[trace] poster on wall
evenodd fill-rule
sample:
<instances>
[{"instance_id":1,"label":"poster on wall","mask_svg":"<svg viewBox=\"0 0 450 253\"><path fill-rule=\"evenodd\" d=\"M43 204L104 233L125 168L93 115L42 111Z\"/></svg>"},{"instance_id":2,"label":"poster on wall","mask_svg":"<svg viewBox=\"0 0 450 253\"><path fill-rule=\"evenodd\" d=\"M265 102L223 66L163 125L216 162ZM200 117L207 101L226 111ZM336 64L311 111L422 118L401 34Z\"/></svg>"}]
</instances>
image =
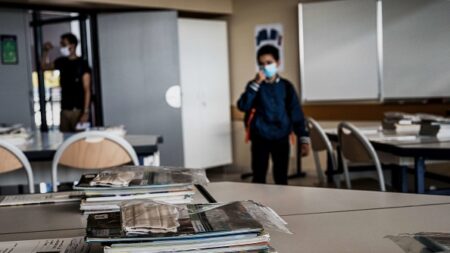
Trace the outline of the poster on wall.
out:
<instances>
[{"instance_id":1,"label":"poster on wall","mask_svg":"<svg viewBox=\"0 0 450 253\"><path fill-rule=\"evenodd\" d=\"M283 39L284 41L283 34L283 28L282 24L263 24L255 26L255 55L260 48L265 45L272 45L279 49L280 56L280 63L279 70L280 72L284 70L284 54ZM259 71L259 67L256 63L256 70Z\"/></svg>"},{"instance_id":2,"label":"poster on wall","mask_svg":"<svg viewBox=\"0 0 450 253\"><path fill-rule=\"evenodd\" d=\"M0 35L1 50L1 54L2 64L18 64L17 40L17 37L14 35Z\"/></svg>"}]
</instances>

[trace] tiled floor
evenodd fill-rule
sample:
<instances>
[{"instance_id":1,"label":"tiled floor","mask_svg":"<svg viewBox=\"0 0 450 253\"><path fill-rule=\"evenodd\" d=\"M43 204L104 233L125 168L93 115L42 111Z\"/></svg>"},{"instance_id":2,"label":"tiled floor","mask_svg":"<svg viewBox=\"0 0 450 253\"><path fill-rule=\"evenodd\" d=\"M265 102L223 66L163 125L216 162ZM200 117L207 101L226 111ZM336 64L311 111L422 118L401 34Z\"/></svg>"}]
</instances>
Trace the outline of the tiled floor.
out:
<instances>
[{"instance_id":1,"label":"tiled floor","mask_svg":"<svg viewBox=\"0 0 450 253\"><path fill-rule=\"evenodd\" d=\"M207 174L211 182L225 181L242 182L251 182L251 176L245 179L241 179L241 173L251 171L244 169L240 169L230 166L220 167L208 169ZM306 177L290 179L289 181L289 185L300 186L324 187L318 184L318 179L314 168L307 167L302 170L306 173ZM354 189L367 190L378 190L378 181L371 179L360 179L351 181ZM0 195L4 195L24 193L28 192L26 185L19 185L17 186L0 186ZM428 170L445 175L450 176L450 164L442 164L440 165L433 165L428 167ZM428 187L446 188L450 188L450 183L444 183L428 179L426 181ZM414 181L412 175L409 175L409 180L410 192L413 192ZM273 180L271 175L271 171L269 171L267 177L267 182L272 184ZM342 183L342 187L344 187L344 183ZM391 190L388 186L388 191Z\"/></svg>"},{"instance_id":2,"label":"tiled floor","mask_svg":"<svg viewBox=\"0 0 450 253\"><path fill-rule=\"evenodd\" d=\"M225 181L242 182L251 182L251 176L245 179L241 179L241 171L231 166L221 167L209 169L207 171L207 175L211 182ZM305 186L322 187L324 186L319 185L317 176L315 170L312 168L304 168L303 171L306 172L306 177L290 179L289 181L289 185L300 186ZM378 182L373 179L357 179L352 181L352 185L353 189L366 190L378 190ZM448 164L437 166L430 166L429 170L431 170L449 176L450 168ZM450 184L437 181L429 179L426 180L428 187L450 188ZM414 191L413 186L414 186L413 175L410 174L408 178L409 180L410 192ZM267 177L267 182L271 184L274 182L271 175L271 171L269 171ZM387 191L393 191L389 186ZM343 181L342 183L342 187L345 187Z\"/></svg>"},{"instance_id":3,"label":"tiled floor","mask_svg":"<svg viewBox=\"0 0 450 253\"><path fill-rule=\"evenodd\" d=\"M241 179L241 172L236 170L231 167L218 167L218 168L207 169L207 175L211 182L225 181L240 182L251 182L251 177ZM300 177L289 179L289 185L300 186L305 186L322 187L319 183L317 175L315 170L306 168L302 171L306 172L306 177ZM377 181L369 179L363 179L359 180L356 180L352 186L355 188L360 188L368 190L376 190L378 186ZM269 171L267 177L267 183L271 184L275 183L272 178L271 171Z\"/></svg>"}]
</instances>

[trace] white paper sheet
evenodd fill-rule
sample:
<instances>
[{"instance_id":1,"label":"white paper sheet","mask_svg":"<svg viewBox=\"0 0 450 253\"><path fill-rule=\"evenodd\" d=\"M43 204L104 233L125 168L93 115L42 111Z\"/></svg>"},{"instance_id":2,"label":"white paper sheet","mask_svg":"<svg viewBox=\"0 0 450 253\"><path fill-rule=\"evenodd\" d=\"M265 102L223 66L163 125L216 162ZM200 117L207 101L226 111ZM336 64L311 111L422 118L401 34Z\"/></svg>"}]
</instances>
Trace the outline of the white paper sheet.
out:
<instances>
[{"instance_id":1,"label":"white paper sheet","mask_svg":"<svg viewBox=\"0 0 450 253\"><path fill-rule=\"evenodd\" d=\"M17 253L22 253L26 252L33 253L49 252L54 253L84 253L89 251L89 245L85 243L83 237L76 237L74 238L58 238L35 240L13 241L0 242L0 252Z\"/></svg>"},{"instance_id":2,"label":"white paper sheet","mask_svg":"<svg viewBox=\"0 0 450 253\"><path fill-rule=\"evenodd\" d=\"M68 202L73 202L80 201L83 193L75 191L69 192L46 193L42 194L32 194L12 195L8 195L0 198L0 206L20 205L35 204L49 203Z\"/></svg>"}]
</instances>

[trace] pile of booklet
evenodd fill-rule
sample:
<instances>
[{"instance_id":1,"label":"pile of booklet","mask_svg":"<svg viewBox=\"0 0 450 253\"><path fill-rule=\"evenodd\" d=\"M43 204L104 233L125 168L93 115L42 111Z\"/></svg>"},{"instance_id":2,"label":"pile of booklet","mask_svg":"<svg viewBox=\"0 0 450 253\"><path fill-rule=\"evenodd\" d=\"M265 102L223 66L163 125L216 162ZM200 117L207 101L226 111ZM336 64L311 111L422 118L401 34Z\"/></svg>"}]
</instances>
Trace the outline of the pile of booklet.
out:
<instances>
[{"instance_id":1,"label":"pile of booklet","mask_svg":"<svg viewBox=\"0 0 450 253\"><path fill-rule=\"evenodd\" d=\"M417 134L420 129L420 117L416 116L416 115L399 112L386 112L383 119L382 124L383 130L394 131L397 133L412 133Z\"/></svg>"},{"instance_id":2,"label":"pile of booklet","mask_svg":"<svg viewBox=\"0 0 450 253\"><path fill-rule=\"evenodd\" d=\"M276 252L269 244L270 237L265 229L275 229L283 232L290 233L286 227L286 223L271 209L253 201L241 201L224 204L196 204L174 205L148 200L122 202L120 211L116 212L92 214L88 216L86 239L87 243L101 243L105 245L104 252L109 253L127 252L131 253L144 252L257 252Z\"/></svg>"},{"instance_id":3,"label":"pile of booklet","mask_svg":"<svg viewBox=\"0 0 450 253\"><path fill-rule=\"evenodd\" d=\"M123 201L139 199L149 199L157 201L161 201L171 204L184 204L191 203L194 193L194 184L205 184L207 180L204 170L194 170L181 168L159 167L135 166L126 166L103 171L95 174L84 174L74 189L83 191L85 196L81 202L80 209L86 214L102 212L115 212L120 210L120 205Z\"/></svg>"},{"instance_id":4,"label":"pile of booklet","mask_svg":"<svg viewBox=\"0 0 450 253\"><path fill-rule=\"evenodd\" d=\"M446 138L450 137L450 119L433 115L423 114L422 115L421 122L421 126L420 130L419 135L426 136L431 136L440 138L442 137L446 137Z\"/></svg>"},{"instance_id":5,"label":"pile of booklet","mask_svg":"<svg viewBox=\"0 0 450 253\"><path fill-rule=\"evenodd\" d=\"M415 114L409 114L398 112L386 112L382 123L383 129L389 131L394 131L401 134L411 134L424 136L445 137L450 137L450 119L434 115L421 113Z\"/></svg>"}]
</instances>

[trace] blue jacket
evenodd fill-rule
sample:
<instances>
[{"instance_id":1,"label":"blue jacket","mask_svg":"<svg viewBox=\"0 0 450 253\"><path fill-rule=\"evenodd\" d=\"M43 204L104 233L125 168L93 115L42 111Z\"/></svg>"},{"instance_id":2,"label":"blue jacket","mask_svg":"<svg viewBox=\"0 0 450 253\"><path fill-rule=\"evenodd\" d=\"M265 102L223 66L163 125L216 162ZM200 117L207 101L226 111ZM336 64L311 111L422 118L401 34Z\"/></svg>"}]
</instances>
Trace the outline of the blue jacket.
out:
<instances>
[{"instance_id":1,"label":"blue jacket","mask_svg":"<svg viewBox=\"0 0 450 253\"><path fill-rule=\"evenodd\" d=\"M256 135L268 140L277 140L288 137L293 130L300 139L303 144L309 142L309 134L307 130L304 115L297 96L293 86L288 80L278 77L274 83L269 83L265 82L258 84L252 81L248 83L245 91L241 96L237 104L238 108L248 116L251 110L255 108L255 113L250 125L250 135L252 139Z\"/></svg>"}]
</instances>

